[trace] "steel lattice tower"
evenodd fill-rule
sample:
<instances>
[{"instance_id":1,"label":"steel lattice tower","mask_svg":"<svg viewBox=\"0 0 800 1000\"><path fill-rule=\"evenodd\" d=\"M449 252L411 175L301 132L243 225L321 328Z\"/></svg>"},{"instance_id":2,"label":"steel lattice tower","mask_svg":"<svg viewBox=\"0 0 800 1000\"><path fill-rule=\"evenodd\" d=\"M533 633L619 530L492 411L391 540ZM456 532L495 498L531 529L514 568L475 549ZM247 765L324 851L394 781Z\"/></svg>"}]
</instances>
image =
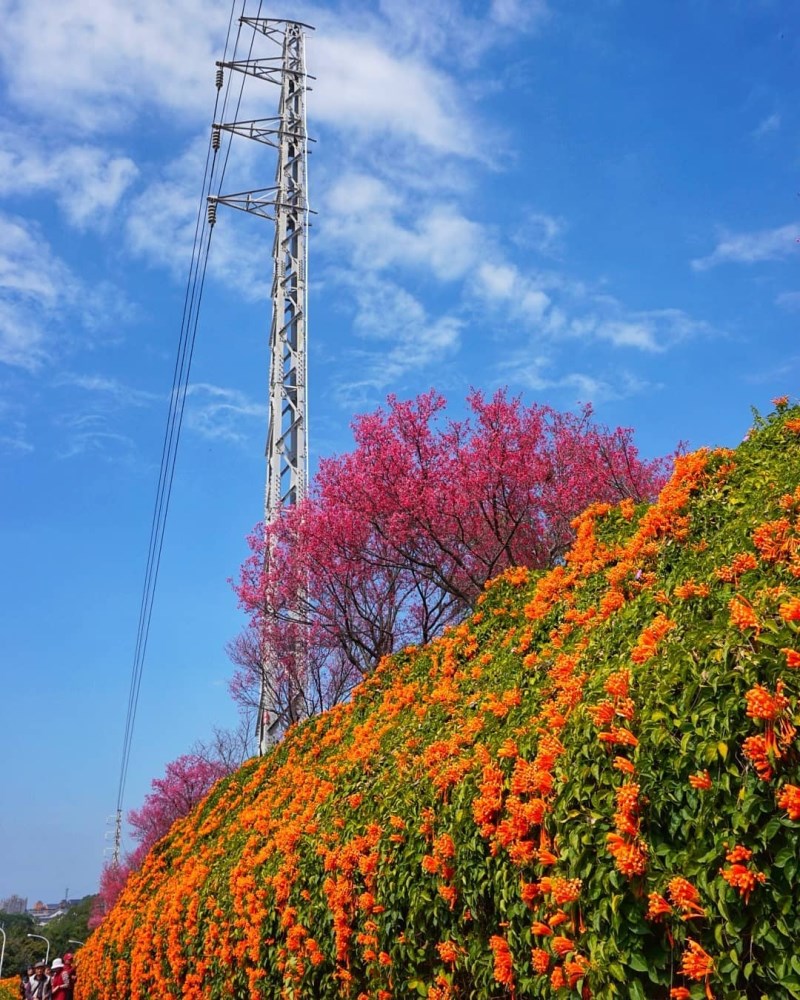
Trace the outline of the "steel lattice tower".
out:
<instances>
[{"instance_id":1,"label":"steel lattice tower","mask_svg":"<svg viewBox=\"0 0 800 1000\"><path fill-rule=\"evenodd\" d=\"M296 21L243 17L239 20L280 47L279 56L218 63L218 87L223 69L240 72L280 86L279 114L272 118L213 124L212 143L218 149L223 131L270 145L278 151L274 187L209 197L209 222L215 221L217 204L223 204L266 218L274 223L272 302L269 381L269 415L266 454L265 524L269 526L281 513L283 508L300 502L306 494L308 479L307 373L307 234L309 222L307 183L308 140L306 117L307 75L305 61L305 31L311 27ZM273 704L268 681L273 664L262 662L258 728L259 752L265 752L284 722Z\"/></svg>"}]
</instances>

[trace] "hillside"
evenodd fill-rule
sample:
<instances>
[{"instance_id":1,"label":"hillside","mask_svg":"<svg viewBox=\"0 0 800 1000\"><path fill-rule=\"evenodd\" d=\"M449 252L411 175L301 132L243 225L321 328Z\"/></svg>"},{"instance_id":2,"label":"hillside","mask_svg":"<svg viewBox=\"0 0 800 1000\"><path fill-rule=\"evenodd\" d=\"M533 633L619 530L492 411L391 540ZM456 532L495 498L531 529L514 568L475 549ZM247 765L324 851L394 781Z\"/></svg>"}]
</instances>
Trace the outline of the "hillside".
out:
<instances>
[{"instance_id":1,"label":"hillside","mask_svg":"<svg viewBox=\"0 0 800 1000\"><path fill-rule=\"evenodd\" d=\"M795 729L800 668L800 411L781 402L737 450L701 451L682 457L656 505L590 508L577 522L577 539L563 566L539 575L512 569L488 588L475 615L435 643L394 656L344 705L293 730L276 750L217 785L202 805L160 842L79 956L81 998L151 998L485 998L518 997L723 998L800 997L800 881L800 770Z\"/></svg>"}]
</instances>

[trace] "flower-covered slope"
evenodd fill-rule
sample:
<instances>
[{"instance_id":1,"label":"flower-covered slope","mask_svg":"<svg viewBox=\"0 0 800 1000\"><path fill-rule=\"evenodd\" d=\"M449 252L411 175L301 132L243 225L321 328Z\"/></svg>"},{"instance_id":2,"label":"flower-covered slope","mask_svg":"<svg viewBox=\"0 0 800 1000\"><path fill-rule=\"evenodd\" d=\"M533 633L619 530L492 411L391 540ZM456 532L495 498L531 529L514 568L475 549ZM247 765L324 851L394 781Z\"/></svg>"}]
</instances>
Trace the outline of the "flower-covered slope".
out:
<instances>
[{"instance_id":1,"label":"flower-covered slope","mask_svg":"<svg viewBox=\"0 0 800 1000\"><path fill-rule=\"evenodd\" d=\"M80 955L81 997L130 998L494 998L508 997L689 998L800 997L800 771L796 731L800 669L800 411L781 402L736 451L702 451L683 457L655 506L593 506L577 521L577 540L564 565L542 575L513 569L490 585L473 617L423 649L409 649L385 662L351 701L293 730L276 750L217 785L203 804L159 843Z\"/></svg>"}]
</instances>

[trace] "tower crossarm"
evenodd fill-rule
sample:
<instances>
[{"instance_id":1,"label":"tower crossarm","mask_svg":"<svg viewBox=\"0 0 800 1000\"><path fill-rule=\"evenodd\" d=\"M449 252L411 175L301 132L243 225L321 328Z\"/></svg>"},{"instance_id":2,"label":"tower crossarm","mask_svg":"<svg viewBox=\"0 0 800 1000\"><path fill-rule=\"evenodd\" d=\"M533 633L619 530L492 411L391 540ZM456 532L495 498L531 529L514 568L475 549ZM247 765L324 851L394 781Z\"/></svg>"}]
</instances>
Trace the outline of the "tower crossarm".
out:
<instances>
[{"instance_id":1,"label":"tower crossarm","mask_svg":"<svg viewBox=\"0 0 800 1000\"><path fill-rule=\"evenodd\" d=\"M316 141L305 134L305 127L303 121L290 121L283 125L278 117L246 121L240 121L228 123L213 123L212 128L212 137L219 131L225 131L246 138L269 145L279 150L281 142L287 140L300 144Z\"/></svg>"}]
</instances>

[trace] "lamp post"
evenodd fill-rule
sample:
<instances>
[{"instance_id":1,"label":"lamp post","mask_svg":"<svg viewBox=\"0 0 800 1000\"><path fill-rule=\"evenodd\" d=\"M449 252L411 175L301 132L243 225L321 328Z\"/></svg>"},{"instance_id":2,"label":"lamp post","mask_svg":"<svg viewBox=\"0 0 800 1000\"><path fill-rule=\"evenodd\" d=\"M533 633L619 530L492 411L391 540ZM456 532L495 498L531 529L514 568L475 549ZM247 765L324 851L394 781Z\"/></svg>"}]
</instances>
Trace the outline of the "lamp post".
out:
<instances>
[{"instance_id":1,"label":"lamp post","mask_svg":"<svg viewBox=\"0 0 800 1000\"><path fill-rule=\"evenodd\" d=\"M4 958L4 954L6 945L6 934L4 928L0 925L0 932L3 936L2 949L0 949L0 980L2 977L2 971Z\"/></svg>"},{"instance_id":2,"label":"lamp post","mask_svg":"<svg viewBox=\"0 0 800 1000\"><path fill-rule=\"evenodd\" d=\"M28 933L26 936L29 938L33 938L40 939L46 942L47 948L46 952L45 965L49 965L49 960L50 942L45 936L34 934Z\"/></svg>"},{"instance_id":3,"label":"lamp post","mask_svg":"<svg viewBox=\"0 0 800 1000\"><path fill-rule=\"evenodd\" d=\"M75 939L68 939L68 944L73 944L78 946L82 946L86 943L85 942Z\"/></svg>"}]
</instances>

